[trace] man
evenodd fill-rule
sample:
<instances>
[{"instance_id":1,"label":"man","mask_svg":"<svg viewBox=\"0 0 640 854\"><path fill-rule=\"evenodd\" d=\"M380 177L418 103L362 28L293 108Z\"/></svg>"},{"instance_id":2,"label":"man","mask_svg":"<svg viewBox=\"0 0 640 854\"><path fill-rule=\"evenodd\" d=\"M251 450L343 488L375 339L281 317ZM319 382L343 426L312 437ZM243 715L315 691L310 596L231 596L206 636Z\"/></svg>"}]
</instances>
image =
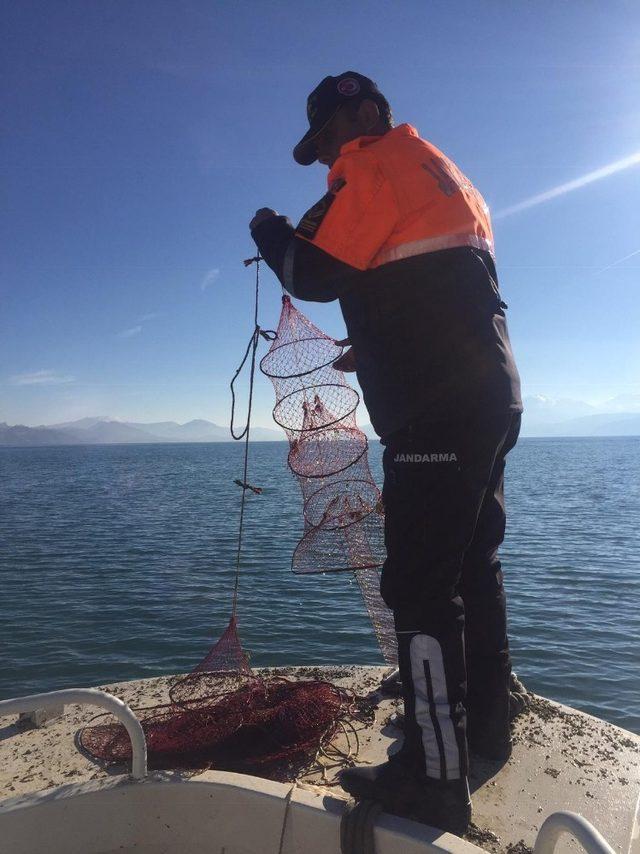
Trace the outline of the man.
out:
<instances>
[{"instance_id":1,"label":"man","mask_svg":"<svg viewBox=\"0 0 640 854\"><path fill-rule=\"evenodd\" d=\"M497 550L504 537L503 471L505 454L517 443L522 405L494 263L490 216L482 197L452 161L405 123L394 128L388 103L372 80L352 71L324 79L307 99L309 129L292 154L304 166L318 160L329 167L328 192L306 213L296 228L270 208L259 209L250 226L257 247L286 289L297 298L319 301L339 299L352 347L335 366L347 369L354 364L371 420L383 443L386 561L382 572L381 594L394 613L405 709L404 742L401 751L381 766L346 770L340 778L344 788L356 796L380 800L386 809L461 834L470 821L467 744L482 756L506 761L511 749L508 721L510 662L506 629L506 605Z\"/></svg>"}]
</instances>

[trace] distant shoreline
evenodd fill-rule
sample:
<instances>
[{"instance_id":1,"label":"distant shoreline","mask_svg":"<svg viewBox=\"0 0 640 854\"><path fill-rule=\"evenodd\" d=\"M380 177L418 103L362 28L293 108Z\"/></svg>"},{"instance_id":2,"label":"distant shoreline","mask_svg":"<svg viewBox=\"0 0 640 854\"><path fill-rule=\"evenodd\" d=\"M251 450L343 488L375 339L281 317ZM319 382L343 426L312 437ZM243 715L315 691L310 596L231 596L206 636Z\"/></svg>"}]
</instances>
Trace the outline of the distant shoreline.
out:
<instances>
[{"instance_id":1,"label":"distant shoreline","mask_svg":"<svg viewBox=\"0 0 640 854\"><path fill-rule=\"evenodd\" d=\"M184 423L172 421L143 422L118 420L106 415L98 415L61 423L32 426L0 422L0 447L48 447L90 445L213 444L233 442L228 424L220 424L204 419L193 419ZM567 403L541 407L540 400L526 398L521 431L522 438L607 438L640 436L640 394L638 400L614 399L610 403L619 407L625 405L634 411L620 409L616 411L584 413L585 404ZM253 442L286 442L287 434L276 422L269 426L251 425L251 437ZM371 424L363 420L359 425L369 440L376 442L378 438Z\"/></svg>"},{"instance_id":2,"label":"distant shoreline","mask_svg":"<svg viewBox=\"0 0 640 854\"><path fill-rule=\"evenodd\" d=\"M72 442L41 444L24 444L0 443L0 449L46 449L71 447L75 448L112 447L154 447L169 446L228 445L243 444L244 440L221 439L217 440L189 441L160 441L138 442L133 441L125 442ZM521 435L517 441L530 440L530 439L555 441L560 440L580 440L629 439L640 438L640 434L609 434L605 435L553 435ZM249 444L254 445L288 444L287 439L250 439ZM379 441L377 437L369 437L369 442L374 444Z\"/></svg>"},{"instance_id":3,"label":"distant shoreline","mask_svg":"<svg viewBox=\"0 0 640 854\"><path fill-rule=\"evenodd\" d=\"M0 448L20 448L31 449L35 448L94 447L160 447L168 445L177 446L218 445L243 445L245 440L222 439L220 440L188 441L173 441L169 440L163 441L133 442L74 442L39 444L20 444L0 443ZM259 439L257 440L250 440L250 444L288 444L287 439Z\"/></svg>"}]
</instances>

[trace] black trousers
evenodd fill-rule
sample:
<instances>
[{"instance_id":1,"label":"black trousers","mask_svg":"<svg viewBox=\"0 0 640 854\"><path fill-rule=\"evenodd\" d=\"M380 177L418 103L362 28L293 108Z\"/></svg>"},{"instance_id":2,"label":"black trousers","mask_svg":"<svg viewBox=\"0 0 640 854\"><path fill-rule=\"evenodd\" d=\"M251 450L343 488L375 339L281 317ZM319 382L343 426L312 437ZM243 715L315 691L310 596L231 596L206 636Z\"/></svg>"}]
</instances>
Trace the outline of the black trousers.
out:
<instances>
[{"instance_id":1,"label":"black trousers","mask_svg":"<svg viewBox=\"0 0 640 854\"><path fill-rule=\"evenodd\" d=\"M508 414L436 423L415 423L385 440L383 493L387 557L381 576L381 595L394 613L399 649L399 663L405 698L405 751L427 776L447 780L462 779L467 773L466 715L469 711L470 724L489 720L493 728L508 727L510 661L506 621L506 601L498 552L505 534L504 476L505 456L516 443L520 428L520 414Z\"/></svg>"}]
</instances>

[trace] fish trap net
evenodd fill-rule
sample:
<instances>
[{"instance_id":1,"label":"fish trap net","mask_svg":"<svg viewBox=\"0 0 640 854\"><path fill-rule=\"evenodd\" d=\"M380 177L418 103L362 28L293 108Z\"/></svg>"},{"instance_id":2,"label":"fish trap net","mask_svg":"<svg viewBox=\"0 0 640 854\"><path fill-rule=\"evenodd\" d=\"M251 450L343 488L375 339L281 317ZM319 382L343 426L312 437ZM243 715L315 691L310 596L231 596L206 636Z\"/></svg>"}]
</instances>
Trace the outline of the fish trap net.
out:
<instances>
[{"instance_id":1,"label":"fish trap net","mask_svg":"<svg viewBox=\"0 0 640 854\"><path fill-rule=\"evenodd\" d=\"M275 337L260 364L261 371L273 382L276 399L273 414L274 421L284 429L289 442L288 464L302 491L304 532L293 553L292 570L299 574L354 571L385 661L391 665L397 662L397 650L392 616L379 594L379 570L386 556L384 541L384 518L380 492L372 477L368 461L368 440L355 419L360 396L346 381L343 372L332 366L344 349L319 329L294 306L288 296L284 296L281 314Z\"/></svg>"}]
</instances>

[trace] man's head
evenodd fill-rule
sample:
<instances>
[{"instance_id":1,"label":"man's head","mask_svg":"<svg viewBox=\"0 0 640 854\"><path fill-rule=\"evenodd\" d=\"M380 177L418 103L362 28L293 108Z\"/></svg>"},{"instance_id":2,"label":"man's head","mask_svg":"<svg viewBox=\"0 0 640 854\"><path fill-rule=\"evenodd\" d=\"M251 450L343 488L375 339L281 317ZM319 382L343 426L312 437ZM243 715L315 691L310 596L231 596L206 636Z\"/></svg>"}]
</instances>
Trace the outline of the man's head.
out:
<instances>
[{"instance_id":1,"label":"man's head","mask_svg":"<svg viewBox=\"0 0 640 854\"><path fill-rule=\"evenodd\" d=\"M389 104L372 80L357 73L349 71L335 77L326 77L310 95L307 101L307 113L310 125L309 130L295 148L293 153L295 161L303 165L309 165L317 160L331 167L337 158L343 144L364 135L382 135L394 126Z\"/></svg>"}]
</instances>

